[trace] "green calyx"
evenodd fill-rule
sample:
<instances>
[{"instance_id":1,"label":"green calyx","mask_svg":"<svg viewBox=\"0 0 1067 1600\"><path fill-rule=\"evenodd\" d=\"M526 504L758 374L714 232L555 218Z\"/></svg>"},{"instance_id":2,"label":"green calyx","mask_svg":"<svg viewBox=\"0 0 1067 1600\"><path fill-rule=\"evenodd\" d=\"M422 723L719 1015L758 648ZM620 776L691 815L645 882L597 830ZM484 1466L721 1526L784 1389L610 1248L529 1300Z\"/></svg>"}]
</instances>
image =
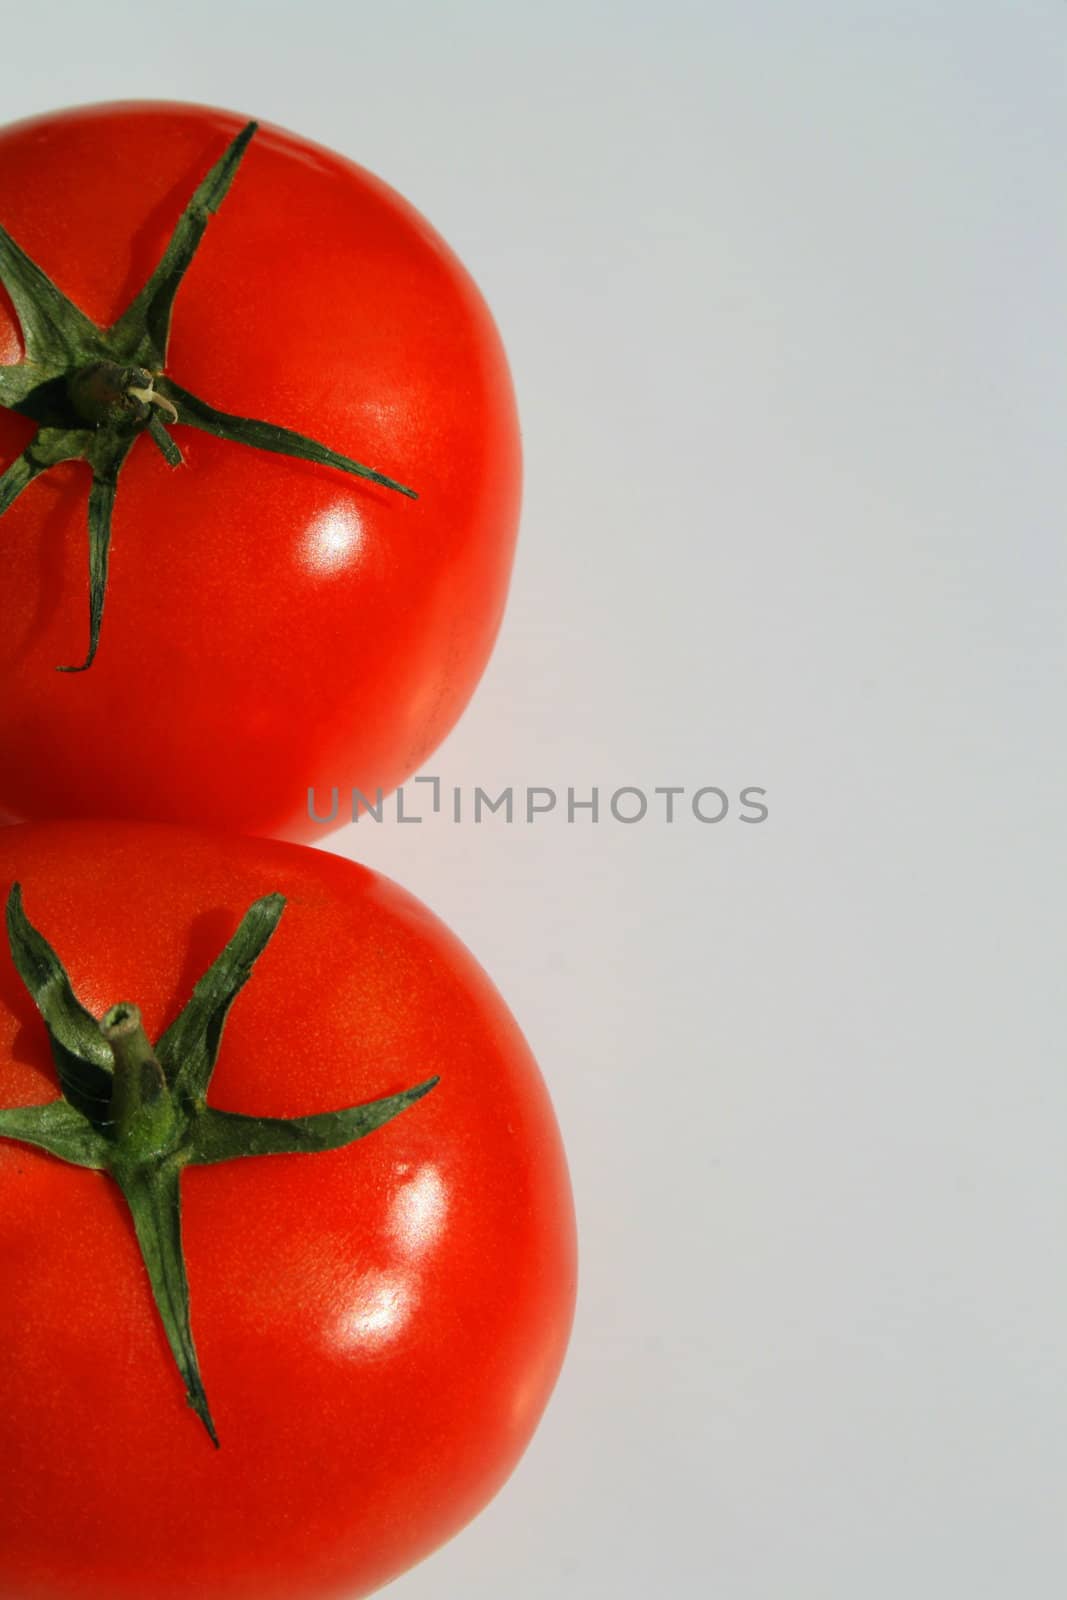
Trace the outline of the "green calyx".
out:
<instances>
[{"instance_id":1,"label":"green calyx","mask_svg":"<svg viewBox=\"0 0 1067 1600\"><path fill-rule=\"evenodd\" d=\"M435 1087L436 1076L404 1092L341 1110L292 1118L259 1117L215 1110L205 1103L228 1011L274 931L286 903L280 894L268 895L251 906L228 944L196 985L187 1006L152 1048L145 1034L137 1006L127 1002L114 1005L98 1021L79 1003L60 958L24 913L20 887L16 883L7 901L7 927L13 961L46 1024L63 1098L36 1106L0 1109L0 1137L31 1145L75 1166L105 1171L117 1182L128 1205L158 1311L189 1400L217 1448L218 1440L200 1373L191 1329L189 1293L181 1235L180 1175L184 1167L260 1155L327 1151L350 1145L396 1117Z\"/></svg>"},{"instance_id":2,"label":"green calyx","mask_svg":"<svg viewBox=\"0 0 1067 1600\"><path fill-rule=\"evenodd\" d=\"M102 330L74 305L0 225L0 280L11 298L23 332L26 359L15 366L0 366L0 405L36 421L39 430L27 448L0 477L0 516L43 471L66 460L85 459L93 472L88 511L89 553L89 646L82 664L58 670L79 672L91 666L98 650L107 586L112 516L119 473L139 434L147 433L173 468L182 464L181 450L166 429L173 422L193 427L225 440L335 468L416 499L415 491L307 436L267 422L223 413L182 388L164 373L174 299L211 218L224 200L257 125L251 121L236 137L193 194L152 277L114 325Z\"/></svg>"}]
</instances>

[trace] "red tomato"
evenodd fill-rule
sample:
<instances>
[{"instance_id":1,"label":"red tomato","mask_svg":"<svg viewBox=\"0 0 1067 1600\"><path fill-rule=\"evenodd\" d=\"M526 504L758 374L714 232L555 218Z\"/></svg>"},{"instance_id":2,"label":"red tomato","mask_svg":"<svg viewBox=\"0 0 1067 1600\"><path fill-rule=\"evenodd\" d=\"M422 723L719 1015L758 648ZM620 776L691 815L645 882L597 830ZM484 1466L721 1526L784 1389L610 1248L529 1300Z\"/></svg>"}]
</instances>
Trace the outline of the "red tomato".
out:
<instances>
[{"instance_id":1,"label":"red tomato","mask_svg":"<svg viewBox=\"0 0 1067 1600\"><path fill-rule=\"evenodd\" d=\"M475 284L442 239L401 196L348 160L275 128L260 128L177 293L166 375L220 409L297 429L415 489L417 501L331 469L223 441L185 425L171 430L187 464L174 471L146 436L138 439L120 474L106 611L96 663L80 675L55 671L86 654L88 467L68 461L31 484L0 520L5 579L0 592L0 820L108 816L206 822L293 837L322 833L307 817L308 786L389 790L414 770L454 724L482 672L502 615L519 510L520 450L512 386L498 334ZM0 223L78 307L102 327L115 321L151 274L188 199L242 123L235 115L194 106L139 103L87 107L0 129ZM0 410L0 472L27 446L35 424ZM25 352L11 302L0 288L0 364L19 362ZM121 726L125 758L117 771L113 743Z\"/></svg>"},{"instance_id":2,"label":"red tomato","mask_svg":"<svg viewBox=\"0 0 1067 1600\"><path fill-rule=\"evenodd\" d=\"M150 1040L167 1027L252 900L277 890L289 901L276 933L230 1012L208 1101L221 1109L287 1118L377 1098L439 1073L433 1093L355 1145L328 1153L267 1156L184 1170L181 1180L193 1330L221 1444L217 1452L185 1401L119 1190L108 1174L80 1169L23 1145L0 1139L0 1591L7 1600L234 1600L366 1595L433 1549L473 1516L505 1480L534 1430L560 1367L572 1315L575 1266L572 1205L564 1159L547 1092L513 1018L474 959L425 908L393 884L352 863L292 845L145 824L53 823L0 830L0 893L21 880L26 912L64 960L79 998L97 1017L119 999L139 1004ZM0 956L0 1106L39 1104L59 1092L44 1027L7 954Z\"/></svg>"}]
</instances>

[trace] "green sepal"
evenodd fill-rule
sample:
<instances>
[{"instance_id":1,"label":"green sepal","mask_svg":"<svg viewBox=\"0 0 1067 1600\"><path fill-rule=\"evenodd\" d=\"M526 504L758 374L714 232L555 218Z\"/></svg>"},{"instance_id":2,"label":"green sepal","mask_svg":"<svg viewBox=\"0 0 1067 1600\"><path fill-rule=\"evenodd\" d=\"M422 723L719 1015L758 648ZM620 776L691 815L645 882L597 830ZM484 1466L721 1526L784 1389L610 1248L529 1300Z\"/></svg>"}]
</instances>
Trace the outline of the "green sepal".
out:
<instances>
[{"instance_id":1,"label":"green sepal","mask_svg":"<svg viewBox=\"0 0 1067 1600\"><path fill-rule=\"evenodd\" d=\"M64 1098L45 1105L0 1110L0 1137L32 1145L77 1166L106 1170L118 1184L129 1208L157 1308L190 1404L218 1446L191 1330L189 1287L182 1246L180 1178L182 1167L256 1155L315 1153L353 1144L402 1113L437 1086L436 1076L408 1090L349 1108L288 1119L252 1116L216 1110L204 1103L228 1012L276 927L286 901L278 894L264 896L247 911L230 941L196 986L189 1002L152 1052L137 1008L131 1001L112 1006L98 1023L81 1004L55 951L25 915L19 885L12 886L6 907L12 959L46 1024Z\"/></svg>"},{"instance_id":2,"label":"green sepal","mask_svg":"<svg viewBox=\"0 0 1067 1600\"><path fill-rule=\"evenodd\" d=\"M243 128L197 188L177 224L164 253L147 284L109 332L109 346L120 358L161 370L165 364L174 299L211 218L224 199L258 125L252 120Z\"/></svg>"},{"instance_id":3,"label":"green sepal","mask_svg":"<svg viewBox=\"0 0 1067 1600\"><path fill-rule=\"evenodd\" d=\"M37 476L46 469L43 463L38 463L29 449L23 452L0 477L0 516L4 513Z\"/></svg>"},{"instance_id":4,"label":"green sepal","mask_svg":"<svg viewBox=\"0 0 1067 1600\"><path fill-rule=\"evenodd\" d=\"M90 440L84 430L64 429L42 426L23 452L0 477L0 517L4 514L19 496L41 473L63 461L77 459L85 455Z\"/></svg>"},{"instance_id":5,"label":"green sepal","mask_svg":"<svg viewBox=\"0 0 1067 1600\"><path fill-rule=\"evenodd\" d=\"M272 937L286 903L282 894L271 894L260 899L248 909L231 939L194 988L194 993L178 1017L157 1042L156 1053L168 1082L177 1101L198 1103L204 1099L215 1067L226 1018L233 1001L250 977L254 964Z\"/></svg>"},{"instance_id":6,"label":"green sepal","mask_svg":"<svg viewBox=\"0 0 1067 1600\"><path fill-rule=\"evenodd\" d=\"M63 428L44 424L38 431L24 453L36 470L43 470L67 461L85 458L90 454L94 443L94 436L92 432L83 428Z\"/></svg>"},{"instance_id":7,"label":"green sepal","mask_svg":"<svg viewBox=\"0 0 1067 1600\"><path fill-rule=\"evenodd\" d=\"M178 412L178 421L227 441L337 469L388 488L412 499L418 499L416 491L401 484L377 470L366 466L305 435L267 422L225 413L214 408L164 376L156 382L156 392L170 401Z\"/></svg>"},{"instance_id":8,"label":"green sepal","mask_svg":"<svg viewBox=\"0 0 1067 1600\"><path fill-rule=\"evenodd\" d=\"M216 1449L219 1443L203 1384L191 1328L189 1289L181 1233L180 1167L173 1159L144 1168L115 1166L111 1169L127 1202L159 1315L186 1390L187 1401L201 1419Z\"/></svg>"},{"instance_id":9,"label":"green sepal","mask_svg":"<svg viewBox=\"0 0 1067 1600\"><path fill-rule=\"evenodd\" d=\"M177 468L183 464L183 456L178 446L167 432L163 423L157 414L153 412L147 424L148 433L163 455L168 464L173 468Z\"/></svg>"},{"instance_id":10,"label":"green sepal","mask_svg":"<svg viewBox=\"0 0 1067 1600\"><path fill-rule=\"evenodd\" d=\"M47 940L30 922L23 909L21 888L18 882L11 887L6 909L7 931L13 962L47 1027L54 1061L65 1099L96 1129L107 1128L111 1124L112 1052L101 1034L98 1022L77 999L63 964Z\"/></svg>"},{"instance_id":11,"label":"green sepal","mask_svg":"<svg viewBox=\"0 0 1067 1600\"><path fill-rule=\"evenodd\" d=\"M0 407L16 410L20 409L25 401L45 384L62 375L62 369L43 368L39 363L23 362L17 364L0 366Z\"/></svg>"},{"instance_id":12,"label":"green sepal","mask_svg":"<svg viewBox=\"0 0 1067 1600\"><path fill-rule=\"evenodd\" d=\"M287 1119L252 1116L203 1107L194 1118L183 1157L190 1164L208 1164L241 1157L330 1151L349 1145L386 1124L431 1091L440 1080L435 1076L410 1090L342 1110Z\"/></svg>"},{"instance_id":13,"label":"green sepal","mask_svg":"<svg viewBox=\"0 0 1067 1600\"><path fill-rule=\"evenodd\" d=\"M85 359L87 354L102 352L101 331L53 282L43 270L22 249L4 228L0 225L0 281L9 294L21 326L27 362L45 370L43 376L62 371Z\"/></svg>"},{"instance_id":14,"label":"green sepal","mask_svg":"<svg viewBox=\"0 0 1067 1600\"><path fill-rule=\"evenodd\" d=\"M0 278L11 297L23 331L26 360L0 370L0 407L16 410L40 425L31 447L0 476L0 517L38 474L63 459L86 458L94 472L89 504L89 641L84 661L58 670L80 673L92 665L98 650L106 593L112 517L118 476L138 432L147 431L172 468L182 464L181 452L164 427L157 412L223 439L339 470L414 499L415 491L303 434L262 421L221 412L163 377L175 297L213 215L223 202L257 125L250 121L194 190L149 281L110 329L97 327L0 226Z\"/></svg>"},{"instance_id":15,"label":"green sepal","mask_svg":"<svg viewBox=\"0 0 1067 1600\"><path fill-rule=\"evenodd\" d=\"M89 566L89 639L87 655L81 664L57 667L59 671L71 673L87 670L92 664L98 649L107 589L113 514L120 470L134 442L133 436L116 439L103 433L90 444L87 456L93 475L88 504Z\"/></svg>"},{"instance_id":16,"label":"green sepal","mask_svg":"<svg viewBox=\"0 0 1067 1600\"><path fill-rule=\"evenodd\" d=\"M110 1144L66 1099L59 1099L45 1104L26 1107L0 1109L0 1136L39 1148L73 1165L98 1170L108 1169L113 1151Z\"/></svg>"}]
</instances>

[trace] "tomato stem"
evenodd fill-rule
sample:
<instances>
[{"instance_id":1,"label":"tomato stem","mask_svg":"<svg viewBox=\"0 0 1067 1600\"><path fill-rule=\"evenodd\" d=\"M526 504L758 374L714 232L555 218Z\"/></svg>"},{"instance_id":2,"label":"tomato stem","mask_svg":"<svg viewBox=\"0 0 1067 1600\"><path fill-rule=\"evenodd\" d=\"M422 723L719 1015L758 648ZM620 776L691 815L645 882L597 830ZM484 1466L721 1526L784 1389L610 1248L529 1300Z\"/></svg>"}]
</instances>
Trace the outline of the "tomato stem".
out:
<instances>
[{"instance_id":1,"label":"tomato stem","mask_svg":"<svg viewBox=\"0 0 1067 1600\"><path fill-rule=\"evenodd\" d=\"M139 1008L130 1002L123 1002L112 1007L100 1021L100 1031L112 1050L114 1065L111 1105L115 1136L127 1157L140 1162L162 1153L173 1140L176 1124L175 1111L163 1070L152 1049L144 1029Z\"/></svg>"},{"instance_id":2,"label":"tomato stem","mask_svg":"<svg viewBox=\"0 0 1067 1600\"><path fill-rule=\"evenodd\" d=\"M141 423L147 418L148 408L140 393L151 386L152 376L145 368L124 366L112 361L98 361L72 373L67 382L67 393L75 418L84 425L94 428L113 422Z\"/></svg>"}]
</instances>

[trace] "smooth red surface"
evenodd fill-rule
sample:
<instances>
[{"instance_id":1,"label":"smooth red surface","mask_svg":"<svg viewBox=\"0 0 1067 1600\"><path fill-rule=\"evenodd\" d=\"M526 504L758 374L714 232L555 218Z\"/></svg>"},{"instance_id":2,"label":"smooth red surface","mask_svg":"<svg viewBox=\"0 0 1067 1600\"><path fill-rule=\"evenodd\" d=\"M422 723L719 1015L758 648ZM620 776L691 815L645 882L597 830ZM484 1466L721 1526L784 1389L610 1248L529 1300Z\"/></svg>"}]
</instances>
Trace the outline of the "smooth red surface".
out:
<instances>
[{"instance_id":1,"label":"smooth red surface","mask_svg":"<svg viewBox=\"0 0 1067 1600\"><path fill-rule=\"evenodd\" d=\"M177 295L167 373L217 407L299 429L418 490L418 502L340 473L218 441L189 428L173 428L188 465L172 471L148 438L139 439L123 471L115 516L109 591L97 663L81 676L53 670L83 660L88 634L86 510L88 467L68 463L32 485L0 522L5 581L0 589L0 820L82 815L204 822L297 838L323 835L307 818L307 788L317 786L323 811L331 787L389 790L416 769L458 718L484 667L502 616L519 512L520 446L512 386L500 340L481 295L462 265L424 219L386 185L343 158L272 127L261 128ZM0 129L0 221L81 308L101 325L114 321L150 274L186 201L244 119L201 107L143 104L84 108ZM29 441L33 424L0 411L0 469ZM22 358L17 320L0 288L0 363ZM116 773L112 746L121 726L126 760Z\"/></svg>"},{"instance_id":2,"label":"smooth red surface","mask_svg":"<svg viewBox=\"0 0 1067 1600\"><path fill-rule=\"evenodd\" d=\"M527 1444L558 1374L571 1322L575 1277L573 1214L564 1157L546 1089L513 1018L473 958L425 908L389 881L339 858L295 846L145 825L86 823L0 829L0 894L19 878L27 912L64 958L79 996L97 1015L120 998L140 1004L150 1038L159 1037L253 899L275 889L289 897L279 929L231 1011L209 1100L221 1108L282 1116L325 1110L395 1092L439 1072L440 1086L392 1123L342 1152L249 1159L185 1171L182 1185L193 1329L222 1448L216 1452L184 1399L119 1192L111 1179L0 1139L0 1592L6 1600L287 1600L366 1595L449 1537L494 1494ZM39 1103L58 1093L43 1026L5 951L0 958L0 1105Z\"/></svg>"}]
</instances>

